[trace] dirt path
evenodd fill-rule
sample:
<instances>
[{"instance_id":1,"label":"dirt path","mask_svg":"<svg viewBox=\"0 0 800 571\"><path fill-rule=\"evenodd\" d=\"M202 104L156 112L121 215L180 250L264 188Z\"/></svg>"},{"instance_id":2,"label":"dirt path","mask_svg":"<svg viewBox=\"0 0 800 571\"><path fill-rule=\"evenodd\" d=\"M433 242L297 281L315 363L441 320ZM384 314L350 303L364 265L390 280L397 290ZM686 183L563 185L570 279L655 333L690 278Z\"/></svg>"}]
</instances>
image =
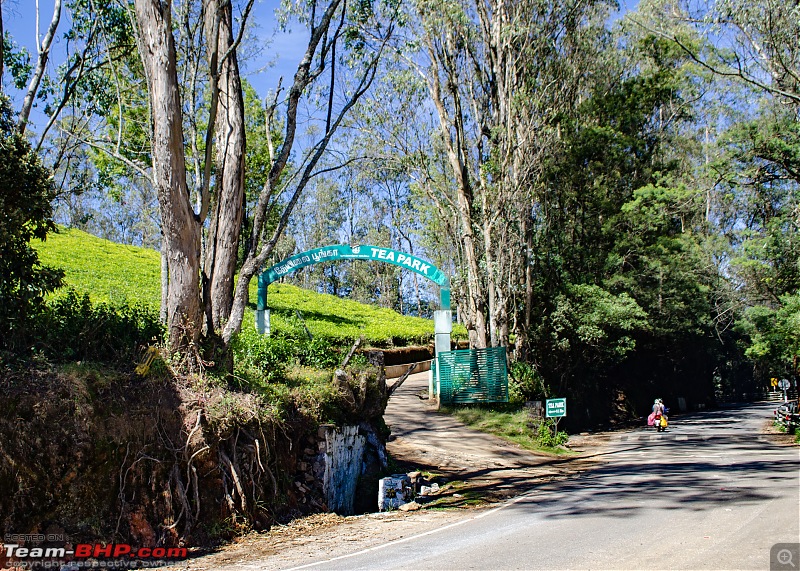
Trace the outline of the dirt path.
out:
<instances>
[{"instance_id":1,"label":"dirt path","mask_svg":"<svg viewBox=\"0 0 800 571\"><path fill-rule=\"evenodd\" d=\"M494 436L471 429L450 415L438 412L432 402L427 400L428 376L426 372L410 376L390 400L384 417L393 432L387 447L393 458L398 459L403 467L414 468L441 474L445 479L458 481L460 496L479 497L490 502L505 498L527 490L538 482L549 481L586 470L592 462L588 457L602 447L606 439L603 435L572 436L569 444L573 454L562 456L532 452ZM460 502L449 502L454 506Z\"/></svg>"},{"instance_id":2,"label":"dirt path","mask_svg":"<svg viewBox=\"0 0 800 571\"><path fill-rule=\"evenodd\" d=\"M320 514L275 527L269 533L249 535L213 554L184 561L172 569L224 570L286 569L367 549L372 549L391 541L434 530L474 515L476 511L528 490L539 484L559 479L578 476L593 465L595 453L600 452L607 442L607 437L585 435L571 438L570 446L575 453L567 456L532 453L496 437L470 429L451 416L436 411L427 398L428 372L410 376L391 398L384 417L393 432L387 449L403 471L420 470L436 474L443 487L436 500L419 511L379 513L348 517L331 514ZM432 506L451 509L426 509Z\"/></svg>"},{"instance_id":3,"label":"dirt path","mask_svg":"<svg viewBox=\"0 0 800 571\"><path fill-rule=\"evenodd\" d=\"M469 428L450 415L439 413L432 402L427 399L428 372L423 372L409 377L390 399L384 417L392 432L388 448L393 457L423 465L430 469L449 472L460 472L466 470L491 470L528 467L537 464L540 458L503 440Z\"/></svg>"}]
</instances>

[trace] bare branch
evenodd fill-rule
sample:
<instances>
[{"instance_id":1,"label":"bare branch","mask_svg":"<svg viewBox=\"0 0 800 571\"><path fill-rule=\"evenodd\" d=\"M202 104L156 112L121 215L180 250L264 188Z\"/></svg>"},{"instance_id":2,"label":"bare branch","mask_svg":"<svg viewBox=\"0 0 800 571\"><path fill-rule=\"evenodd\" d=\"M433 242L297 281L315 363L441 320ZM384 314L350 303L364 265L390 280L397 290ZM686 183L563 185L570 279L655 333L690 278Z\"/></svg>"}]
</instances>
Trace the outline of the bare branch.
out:
<instances>
[{"instance_id":1,"label":"bare branch","mask_svg":"<svg viewBox=\"0 0 800 571\"><path fill-rule=\"evenodd\" d=\"M335 82L336 56L336 44L345 20L346 10L346 3L342 10L340 22L331 42L332 46L331 51L331 69L329 89L328 109L326 119L326 132L330 130L331 118L333 102ZM324 52L322 55L324 66Z\"/></svg>"},{"instance_id":2,"label":"bare branch","mask_svg":"<svg viewBox=\"0 0 800 571\"><path fill-rule=\"evenodd\" d=\"M2 11L2 0L0 0L0 92L2 92L2 81L4 70L4 25Z\"/></svg>"},{"instance_id":3,"label":"bare branch","mask_svg":"<svg viewBox=\"0 0 800 571\"><path fill-rule=\"evenodd\" d=\"M105 146L81 137L74 133L65 131L67 135L82 143L98 150L123 163L140 174L154 186L155 186L155 181L151 172L144 166Z\"/></svg>"},{"instance_id":4,"label":"bare branch","mask_svg":"<svg viewBox=\"0 0 800 571\"><path fill-rule=\"evenodd\" d=\"M249 0L243 12L239 31L236 38L233 43L228 49L219 61L219 65L222 66L227 59L238 47L242 41L248 17L254 3L254 0Z\"/></svg>"},{"instance_id":5,"label":"bare branch","mask_svg":"<svg viewBox=\"0 0 800 571\"><path fill-rule=\"evenodd\" d=\"M260 194L255 214L251 236L251 243L255 246L258 242L262 232L268 205L271 199L272 194L285 167L294 144L297 126L297 112L299 100L306 88L313 79L310 73L310 67L319 44L335 12L341 4L341 0L332 0L322 17L319 25L315 27L312 20L312 31L306 51L299 65L287 98L286 124L283 143L271 168L269 174Z\"/></svg>"},{"instance_id":6,"label":"bare branch","mask_svg":"<svg viewBox=\"0 0 800 571\"><path fill-rule=\"evenodd\" d=\"M42 145L48 132L58 118L61 112L74 93L77 86L85 72L94 70L104 66L106 62L100 62L94 66L86 67L87 55L93 44L97 27L98 20L94 20L82 52L72 64L65 75L63 80L64 88L63 94L55 110L51 115L45 127L40 135L36 150L38 152ZM109 52L108 64L113 61ZM72 75L77 69L77 74L73 79Z\"/></svg>"},{"instance_id":7,"label":"bare branch","mask_svg":"<svg viewBox=\"0 0 800 571\"><path fill-rule=\"evenodd\" d=\"M340 110L331 128L319 142L315 145L311 159L306 166L293 194L285 208L282 216L269 241L264 246L258 257L260 267L264 263L282 234L287 224L292 211L315 168L336 130L347 113L369 87L374 79L377 69L377 62L380 52L362 77L359 85L349 100Z\"/></svg>"},{"instance_id":8,"label":"bare branch","mask_svg":"<svg viewBox=\"0 0 800 571\"><path fill-rule=\"evenodd\" d=\"M282 88L281 84L284 77L280 77L273 101L271 104L265 99L265 136L267 141L270 164L274 163L275 155L275 150L271 134L272 122L277 105L277 101Z\"/></svg>"},{"instance_id":9,"label":"bare branch","mask_svg":"<svg viewBox=\"0 0 800 571\"><path fill-rule=\"evenodd\" d=\"M204 169L201 190L201 207L196 217L202 223L206 220L210 202L210 184L213 150L213 138L216 125L216 118L218 109L219 93L219 74L218 57L219 35L221 19L219 3L215 0L209 0L206 6L207 10L213 4L212 24L207 31L207 41L211 41L209 50L211 83L210 88L211 98L208 123L205 140L205 146Z\"/></svg>"},{"instance_id":10,"label":"bare branch","mask_svg":"<svg viewBox=\"0 0 800 571\"><path fill-rule=\"evenodd\" d=\"M256 215L251 246L240 272L234 297L234 309L222 335L224 340L230 340L233 334L240 329L249 282L273 252L288 223L290 217L315 168L345 116L370 87L376 75L379 61L392 32L391 26L384 40L371 61L367 64L366 69L359 82L347 101L341 108L326 134L312 149L309 153L310 158L289 200L284 207L277 225L268 241L259 247L264 217L267 211L268 204L263 202L265 195L270 196L272 188L269 178L259 199ZM296 126L296 108L300 93L296 92L302 79L307 78L307 70L314 52L308 50L295 78L295 83L290 92L289 105L294 107L291 131L292 137ZM315 29L318 37L309 43L319 42L320 31L324 26ZM329 22L332 15L330 7L323 18ZM285 142L280 153L288 153ZM301 70L305 64L305 71Z\"/></svg>"},{"instance_id":11,"label":"bare branch","mask_svg":"<svg viewBox=\"0 0 800 571\"><path fill-rule=\"evenodd\" d=\"M369 157L363 156L359 156L357 157L353 157L345 161L334 166L318 170L311 174L310 178L314 178L325 173L334 172L346 167L354 163L365 160Z\"/></svg>"},{"instance_id":12,"label":"bare branch","mask_svg":"<svg viewBox=\"0 0 800 571\"><path fill-rule=\"evenodd\" d=\"M669 34L649 26L639 21L630 15L625 16L632 22L642 28L648 31L673 42L696 63L712 73L721 77L730 77L739 79L748 84L763 90L768 93L782 96L796 103L800 103L800 94L787 91L777 87L764 83L745 71L737 54L737 66L733 68L724 69L710 63L702 58L675 35Z\"/></svg>"},{"instance_id":13,"label":"bare branch","mask_svg":"<svg viewBox=\"0 0 800 571\"><path fill-rule=\"evenodd\" d=\"M35 71L29 83L19 116L17 127L18 131L22 134L25 132L33 102L36 95L49 58L50 50L60 19L62 7L62 0L55 0L53 14L49 28L41 44L37 43L38 58ZM39 11L37 6L37 34L38 32L38 21Z\"/></svg>"}]
</instances>

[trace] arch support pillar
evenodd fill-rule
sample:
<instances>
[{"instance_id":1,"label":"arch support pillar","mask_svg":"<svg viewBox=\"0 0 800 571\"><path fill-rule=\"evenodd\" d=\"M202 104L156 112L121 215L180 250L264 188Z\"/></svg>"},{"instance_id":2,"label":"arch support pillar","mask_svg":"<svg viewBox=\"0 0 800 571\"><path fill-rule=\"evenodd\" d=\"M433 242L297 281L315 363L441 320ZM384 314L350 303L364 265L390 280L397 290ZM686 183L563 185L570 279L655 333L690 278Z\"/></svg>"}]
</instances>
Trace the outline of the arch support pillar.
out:
<instances>
[{"instance_id":1,"label":"arch support pillar","mask_svg":"<svg viewBox=\"0 0 800 571\"><path fill-rule=\"evenodd\" d=\"M448 309L444 310L438 310L434 311L435 354L436 358L442 352L446 352L451 350L452 316L451 310Z\"/></svg>"},{"instance_id":2,"label":"arch support pillar","mask_svg":"<svg viewBox=\"0 0 800 571\"><path fill-rule=\"evenodd\" d=\"M443 309L434 311L434 332L435 336L434 341L434 366L432 366L429 378L429 398L434 398L438 400L439 392L439 381L438 377L439 371L439 356L441 353L451 351L452 313L448 304L447 309ZM447 300L449 303L449 290L447 290ZM444 301L444 289L443 291L442 301Z\"/></svg>"},{"instance_id":3,"label":"arch support pillar","mask_svg":"<svg viewBox=\"0 0 800 571\"><path fill-rule=\"evenodd\" d=\"M258 276L258 287L257 308L255 314L255 326L258 333L262 335L271 335L270 316L270 312L267 305L267 292L268 284L264 278L264 274L263 273Z\"/></svg>"}]
</instances>

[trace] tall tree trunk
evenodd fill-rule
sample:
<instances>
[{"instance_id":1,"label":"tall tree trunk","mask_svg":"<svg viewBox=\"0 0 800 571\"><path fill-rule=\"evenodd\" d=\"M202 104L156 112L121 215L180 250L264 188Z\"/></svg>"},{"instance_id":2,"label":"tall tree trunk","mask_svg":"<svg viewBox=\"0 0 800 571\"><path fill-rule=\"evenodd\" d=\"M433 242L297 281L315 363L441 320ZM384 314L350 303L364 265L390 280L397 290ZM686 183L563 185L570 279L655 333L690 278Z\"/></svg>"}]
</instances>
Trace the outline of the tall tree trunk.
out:
<instances>
[{"instance_id":1,"label":"tall tree trunk","mask_svg":"<svg viewBox=\"0 0 800 571\"><path fill-rule=\"evenodd\" d=\"M152 158L155 183L159 199L163 232L168 261L169 275L167 302L167 320L170 348L191 357L196 352L201 330L202 318L199 293L200 247L200 227L196 220L187 189L183 140L183 125L170 6L157 0L135 0L136 17L139 30L139 49L148 79L153 125Z\"/></svg>"},{"instance_id":2,"label":"tall tree trunk","mask_svg":"<svg viewBox=\"0 0 800 571\"><path fill-rule=\"evenodd\" d=\"M487 289L489 326L488 324L490 345L494 347L498 346L498 325L497 321L498 313L499 294L497 282L497 262L494 257L494 246L492 238L492 233L494 230L488 219L488 208L484 207L484 229L483 233L484 251L484 257L486 265L486 279ZM484 198L488 195L485 188L483 194Z\"/></svg>"},{"instance_id":3,"label":"tall tree trunk","mask_svg":"<svg viewBox=\"0 0 800 571\"><path fill-rule=\"evenodd\" d=\"M250 247L242 264L234 293L230 317L222 332L222 338L227 344L235 332L240 330L247 302L250 281L263 266L274 250L288 223L293 210L303 191L312 177L320 159L345 116L370 87L377 71L379 59L393 31L393 24L383 25L380 29L383 36L370 60L364 62L360 77L349 88L347 97L337 111L330 113L325 132L304 158L304 166L294 184L294 189L285 193L287 200L281 201L280 214L276 227L267 235L265 228L268 213L274 205L275 193L281 193L278 182L288 162L294 143L298 122L297 118L298 104L307 87L319 77L324 69L326 59L343 32L345 19L342 14L339 26L330 38L329 33L332 18L340 8L345 9L343 0L330 0L317 23L312 15L310 23L311 33L304 56L298 66L293 83L287 95L285 118L284 140L279 152L273 157L269 175L256 204L251 233ZM320 65L312 71L312 63L319 59ZM335 99L330 97L327 104L332 107Z\"/></svg>"},{"instance_id":4,"label":"tall tree trunk","mask_svg":"<svg viewBox=\"0 0 800 571\"><path fill-rule=\"evenodd\" d=\"M467 264L467 278L468 308L471 318L468 322L473 326L469 330L471 347L480 349L488 347L486 315L486 304L479 263L479 257L476 246L471 213L471 201L462 185L465 175L455 177L459 183L458 198L458 207L462 225L462 242Z\"/></svg>"},{"instance_id":5,"label":"tall tree trunk","mask_svg":"<svg viewBox=\"0 0 800 571\"><path fill-rule=\"evenodd\" d=\"M225 54L234 43L231 1L223 0L220 6L217 58L212 58L212 66L219 65L218 85L219 89L216 123L216 182L209 229L206 244L204 301L210 327L213 331L220 332L229 318L233 299L234 279L243 214L246 139L244 121L244 105L237 57L234 49L222 62ZM209 0L209 9L216 9L217 0ZM212 25L207 27L207 34L216 33ZM205 21L213 23L215 19L210 17Z\"/></svg>"},{"instance_id":6,"label":"tall tree trunk","mask_svg":"<svg viewBox=\"0 0 800 571\"><path fill-rule=\"evenodd\" d=\"M460 96L454 76L455 71L446 67L453 62L441 62L431 39L427 37L428 51L434 66L433 76L428 78L429 91L436 107L449 161L455 177L457 200L457 209L462 231L461 241L467 264L467 308L468 316L465 320L470 338L470 345L474 348L484 348L488 347L485 294L479 262L479 255L474 232L474 223L472 213L473 192L469 173L466 163L466 134L461 109ZM448 76L447 83L453 105L452 116L445 104L442 92L441 67Z\"/></svg>"},{"instance_id":7,"label":"tall tree trunk","mask_svg":"<svg viewBox=\"0 0 800 571\"><path fill-rule=\"evenodd\" d=\"M0 0L0 93L3 91L2 82L4 71L4 32L3 17L2 12L3 0Z\"/></svg>"},{"instance_id":8,"label":"tall tree trunk","mask_svg":"<svg viewBox=\"0 0 800 571\"><path fill-rule=\"evenodd\" d=\"M530 330L532 326L533 282L533 224L531 218L526 211L523 215L523 232L525 239L525 246L523 258L524 262L524 279L525 291L523 303L523 317L521 321L521 327L517 326L516 336L515 351L518 359L522 360L526 360L528 356L530 334Z\"/></svg>"},{"instance_id":9,"label":"tall tree trunk","mask_svg":"<svg viewBox=\"0 0 800 571\"><path fill-rule=\"evenodd\" d=\"M167 305L169 294L169 274L168 253L165 239L162 232L161 246L160 251L161 272L160 277L161 294L160 311L159 313L161 324L167 324L168 309Z\"/></svg>"}]
</instances>

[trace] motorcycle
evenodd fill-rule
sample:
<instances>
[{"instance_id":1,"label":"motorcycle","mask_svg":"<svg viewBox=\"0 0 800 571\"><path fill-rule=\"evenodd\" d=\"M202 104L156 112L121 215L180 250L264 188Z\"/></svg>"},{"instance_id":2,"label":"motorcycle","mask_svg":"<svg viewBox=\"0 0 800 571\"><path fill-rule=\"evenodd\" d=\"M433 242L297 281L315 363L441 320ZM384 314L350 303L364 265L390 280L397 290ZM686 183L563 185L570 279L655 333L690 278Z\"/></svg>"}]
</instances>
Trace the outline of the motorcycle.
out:
<instances>
[{"instance_id":1,"label":"motorcycle","mask_svg":"<svg viewBox=\"0 0 800 571\"><path fill-rule=\"evenodd\" d=\"M657 432L661 432L665 431L668 425L668 421L666 415L651 413L648 418L648 425L656 428Z\"/></svg>"}]
</instances>

